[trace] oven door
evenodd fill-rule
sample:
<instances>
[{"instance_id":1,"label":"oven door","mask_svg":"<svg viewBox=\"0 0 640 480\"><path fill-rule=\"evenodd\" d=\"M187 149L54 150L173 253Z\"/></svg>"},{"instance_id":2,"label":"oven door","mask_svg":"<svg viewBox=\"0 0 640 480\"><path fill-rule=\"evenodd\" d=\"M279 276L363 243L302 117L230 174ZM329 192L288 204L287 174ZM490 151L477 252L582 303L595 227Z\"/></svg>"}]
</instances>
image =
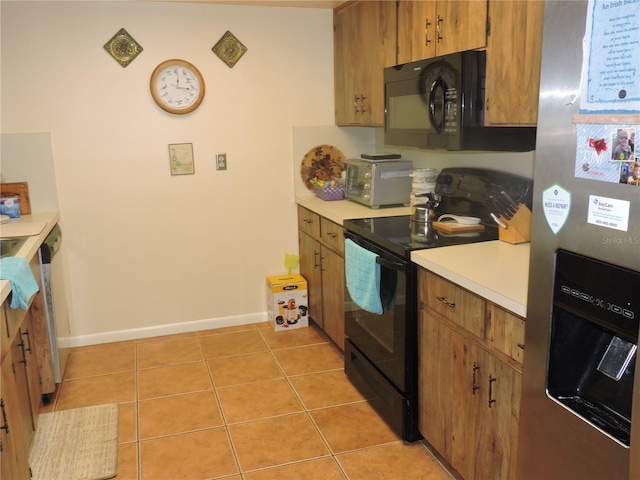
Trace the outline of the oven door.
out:
<instances>
[{"instance_id":1,"label":"oven door","mask_svg":"<svg viewBox=\"0 0 640 480\"><path fill-rule=\"evenodd\" d=\"M407 272L410 267L410 262L394 255L361 238L346 232L346 237L357 243L362 247L377 254L380 267L381 296L383 307L383 314L371 313L359 307L351 298L348 291L345 291L345 334L359 351L401 392L406 392L406 370L407 348L406 342L407 318Z\"/></svg>"}]
</instances>

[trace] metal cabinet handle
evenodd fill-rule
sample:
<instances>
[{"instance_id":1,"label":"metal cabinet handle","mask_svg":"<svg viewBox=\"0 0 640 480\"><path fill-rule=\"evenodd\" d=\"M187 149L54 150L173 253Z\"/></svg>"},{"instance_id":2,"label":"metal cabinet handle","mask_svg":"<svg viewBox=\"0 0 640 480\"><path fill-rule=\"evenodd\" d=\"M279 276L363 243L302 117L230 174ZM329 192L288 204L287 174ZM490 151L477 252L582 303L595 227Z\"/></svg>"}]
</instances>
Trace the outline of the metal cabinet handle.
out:
<instances>
[{"instance_id":1,"label":"metal cabinet handle","mask_svg":"<svg viewBox=\"0 0 640 480\"><path fill-rule=\"evenodd\" d=\"M307 224L311 224L312 222L312 220L310 219L305 218L304 220L303 218L303 222Z\"/></svg>"},{"instance_id":2,"label":"metal cabinet handle","mask_svg":"<svg viewBox=\"0 0 640 480\"><path fill-rule=\"evenodd\" d=\"M522 343L517 343L517 347L523 350L525 349L525 345Z\"/></svg>"},{"instance_id":3,"label":"metal cabinet handle","mask_svg":"<svg viewBox=\"0 0 640 480\"><path fill-rule=\"evenodd\" d=\"M361 113L363 113L363 115L366 111L364 101L366 98L366 97L363 93L360 98L361 102Z\"/></svg>"},{"instance_id":4,"label":"metal cabinet handle","mask_svg":"<svg viewBox=\"0 0 640 480\"><path fill-rule=\"evenodd\" d=\"M480 368L475 361L473 364L473 375L472 390L472 394L475 395L476 390L477 390L481 387L476 384L476 371L480 369Z\"/></svg>"},{"instance_id":5,"label":"metal cabinet handle","mask_svg":"<svg viewBox=\"0 0 640 480\"><path fill-rule=\"evenodd\" d=\"M431 42L431 40L429 38L429 28L431 25L431 21L430 23L428 19L425 19L425 46L428 46Z\"/></svg>"},{"instance_id":6,"label":"metal cabinet handle","mask_svg":"<svg viewBox=\"0 0 640 480\"><path fill-rule=\"evenodd\" d=\"M7 433L8 435L9 431L9 427L5 410L5 404L3 399L0 399L0 408L2 412L3 421L3 425L1 427L0 425L0 429L4 429Z\"/></svg>"},{"instance_id":7,"label":"metal cabinet handle","mask_svg":"<svg viewBox=\"0 0 640 480\"><path fill-rule=\"evenodd\" d=\"M354 113L360 113L360 111L358 109L358 100L361 98L357 95L354 95Z\"/></svg>"},{"instance_id":8,"label":"metal cabinet handle","mask_svg":"<svg viewBox=\"0 0 640 480\"><path fill-rule=\"evenodd\" d=\"M24 341L22 341L18 344L21 348L22 354L22 359L18 362L24 364L26 367L27 363L26 352L25 345Z\"/></svg>"},{"instance_id":9,"label":"metal cabinet handle","mask_svg":"<svg viewBox=\"0 0 640 480\"><path fill-rule=\"evenodd\" d=\"M455 303L449 302L445 299L447 298L442 296L436 296L437 300L443 303L449 307L450 308L455 308Z\"/></svg>"},{"instance_id":10,"label":"metal cabinet handle","mask_svg":"<svg viewBox=\"0 0 640 480\"><path fill-rule=\"evenodd\" d=\"M337 238L338 235L336 233L332 232L328 232L325 234L331 238Z\"/></svg>"},{"instance_id":11,"label":"metal cabinet handle","mask_svg":"<svg viewBox=\"0 0 640 480\"><path fill-rule=\"evenodd\" d=\"M488 404L489 408L492 408L492 404L497 401L496 400L495 398L492 398L492 385L496 380L496 378L491 375L490 373L489 378L489 385Z\"/></svg>"},{"instance_id":12,"label":"metal cabinet handle","mask_svg":"<svg viewBox=\"0 0 640 480\"><path fill-rule=\"evenodd\" d=\"M320 252L316 251L314 251L314 269L316 268L320 268L321 266L319 259L320 259Z\"/></svg>"},{"instance_id":13,"label":"metal cabinet handle","mask_svg":"<svg viewBox=\"0 0 640 480\"><path fill-rule=\"evenodd\" d=\"M443 39L443 37L441 35L441 23L443 22L443 18L438 15L437 14L436 34L437 43L440 43Z\"/></svg>"},{"instance_id":14,"label":"metal cabinet handle","mask_svg":"<svg viewBox=\"0 0 640 480\"><path fill-rule=\"evenodd\" d=\"M32 353L32 350L30 342L30 334L28 329L21 335L26 336L28 344L27 348L25 348L25 351L29 353Z\"/></svg>"}]
</instances>

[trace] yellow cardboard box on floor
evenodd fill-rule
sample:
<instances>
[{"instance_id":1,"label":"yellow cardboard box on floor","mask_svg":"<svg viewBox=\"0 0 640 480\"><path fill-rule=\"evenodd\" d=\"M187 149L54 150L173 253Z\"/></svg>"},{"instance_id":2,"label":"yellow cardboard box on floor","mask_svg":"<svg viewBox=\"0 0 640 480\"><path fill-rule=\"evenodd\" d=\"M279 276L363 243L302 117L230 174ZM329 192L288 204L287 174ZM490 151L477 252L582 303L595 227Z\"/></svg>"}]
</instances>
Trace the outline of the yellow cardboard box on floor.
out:
<instances>
[{"instance_id":1,"label":"yellow cardboard box on floor","mask_svg":"<svg viewBox=\"0 0 640 480\"><path fill-rule=\"evenodd\" d=\"M288 274L290 275L271 276L267 277L267 293L268 319L276 331L284 331L304 327L308 327L308 293L306 280L300 274Z\"/></svg>"}]
</instances>

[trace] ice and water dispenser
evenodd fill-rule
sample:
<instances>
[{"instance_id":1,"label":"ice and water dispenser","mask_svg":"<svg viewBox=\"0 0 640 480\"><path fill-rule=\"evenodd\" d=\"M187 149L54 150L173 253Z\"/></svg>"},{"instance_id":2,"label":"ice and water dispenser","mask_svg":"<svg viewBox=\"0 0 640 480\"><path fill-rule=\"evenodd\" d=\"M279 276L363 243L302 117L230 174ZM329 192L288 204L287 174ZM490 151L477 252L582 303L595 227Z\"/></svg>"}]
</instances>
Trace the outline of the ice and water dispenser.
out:
<instances>
[{"instance_id":1,"label":"ice and water dispenser","mask_svg":"<svg viewBox=\"0 0 640 480\"><path fill-rule=\"evenodd\" d=\"M566 251L558 250L556 257L550 344L547 378L547 388L549 396L606 434L628 447L630 442L632 397L640 314L640 273L602 262Z\"/></svg>"}]
</instances>

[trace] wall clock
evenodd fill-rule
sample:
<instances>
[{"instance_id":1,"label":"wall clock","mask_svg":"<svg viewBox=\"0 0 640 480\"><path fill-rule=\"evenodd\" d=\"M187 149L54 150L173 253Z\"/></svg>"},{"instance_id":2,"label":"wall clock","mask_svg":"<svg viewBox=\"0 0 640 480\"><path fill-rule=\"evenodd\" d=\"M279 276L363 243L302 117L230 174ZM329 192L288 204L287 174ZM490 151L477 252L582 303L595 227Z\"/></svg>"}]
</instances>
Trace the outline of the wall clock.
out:
<instances>
[{"instance_id":1,"label":"wall clock","mask_svg":"<svg viewBox=\"0 0 640 480\"><path fill-rule=\"evenodd\" d=\"M189 113L198 108L204 98L205 90L205 85L202 75L196 67L187 61L176 59L171 59L160 63L152 73L150 81L150 89L153 98L160 108L170 113L179 115Z\"/></svg>"}]
</instances>

